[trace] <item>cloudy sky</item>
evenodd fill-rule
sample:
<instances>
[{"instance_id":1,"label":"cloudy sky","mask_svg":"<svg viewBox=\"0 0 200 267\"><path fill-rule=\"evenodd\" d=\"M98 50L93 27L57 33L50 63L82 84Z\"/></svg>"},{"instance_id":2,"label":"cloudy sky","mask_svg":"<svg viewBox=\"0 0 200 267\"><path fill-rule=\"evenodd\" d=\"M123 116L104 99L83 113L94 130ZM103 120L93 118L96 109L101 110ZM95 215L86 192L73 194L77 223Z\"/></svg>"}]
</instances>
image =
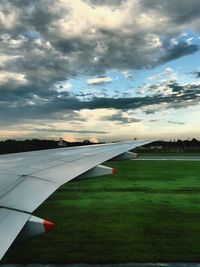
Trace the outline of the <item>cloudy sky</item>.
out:
<instances>
[{"instance_id":1,"label":"cloudy sky","mask_svg":"<svg viewBox=\"0 0 200 267\"><path fill-rule=\"evenodd\" d=\"M17 0L0 0L0 139L14 138L18 139L31 138L55 138L63 137L67 140L79 140L86 139L106 141L139 138L150 138L167 139L200 137L200 64L200 9L199 0L62 0L37 0L33 1Z\"/></svg>"}]
</instances>

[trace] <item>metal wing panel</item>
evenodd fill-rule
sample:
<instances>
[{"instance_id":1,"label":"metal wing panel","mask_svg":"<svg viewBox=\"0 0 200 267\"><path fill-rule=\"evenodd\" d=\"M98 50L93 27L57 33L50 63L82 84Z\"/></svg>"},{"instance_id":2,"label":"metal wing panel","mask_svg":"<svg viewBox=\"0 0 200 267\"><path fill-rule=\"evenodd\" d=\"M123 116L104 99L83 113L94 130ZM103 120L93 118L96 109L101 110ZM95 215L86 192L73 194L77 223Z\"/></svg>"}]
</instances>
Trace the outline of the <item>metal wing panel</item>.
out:
<instances>
[{"instance_id":1,"label":"metal wing panel","mask_svg":"<svg viewBox=\"0 0 200 267\"><path fill-rule=\"evenodd\" d=\"M0 206L8 208L15 209L31 213L32 212L47 198L59 187L56 183L52 182L42 179L38 179L37 177L27 176L23 176L9 187L4 193L0 195Z\"/></svg>"},{"instance_id":2,"label":"metal wing panel","mask_svg":"<svg viewBox=\"0 0 200 267\"><path fill-rule=\"evenodd\" d=\"M31 215L25 213L12 210L4 209L5 208L0 208L0 259L1 259L13 242Z\"/></svg>"},{"instance_id":3,"label":"metal wing panel","mask_svg":"<svg viewBox=\"0 0 200 267\"><path fill-rule=\"evenodd\" d=\"M122 145L122 142L117 144L96 145L90 146L78 147L72 148L68 148L54 149L42 151L28 152L20 153L5 155L0 155L0 173L16 175L31 175L36 170L41 170L48 169L54 166L58 166L60 160L63 161L68 162L80 159L86 156L93 155L98 153L105 152L111 148Z\"/></svg>"},{"instance_id":4,"label":"metal wing panel","mask_svg":"<svg viewBox=\"0 0 200 267\"><path fill-rule=\"evenodd\" d=\"M60 185L76 177L86 171L101 163L106 161L111 158L130 149L131 148L126 146L124 147L119 147L121 148L116 147L111 149L112 148L105 148L103 153L100 149L99 153L93 154L85 156L80 159L74 161L68 162L63 162L63 165L57 166L56 167L51 169L51 171L47 170L43 170L32 174L34 175L34 176L56 182Z\"/></svg>"}]
</instances>

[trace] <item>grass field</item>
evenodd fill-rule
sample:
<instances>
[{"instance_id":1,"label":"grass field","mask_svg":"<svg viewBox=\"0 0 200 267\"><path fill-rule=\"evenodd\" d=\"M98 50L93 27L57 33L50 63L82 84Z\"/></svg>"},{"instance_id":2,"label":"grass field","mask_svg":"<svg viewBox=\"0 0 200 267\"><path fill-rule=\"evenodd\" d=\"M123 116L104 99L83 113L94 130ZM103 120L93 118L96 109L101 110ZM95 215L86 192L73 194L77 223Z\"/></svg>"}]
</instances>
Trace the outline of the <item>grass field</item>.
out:
<instances>
[{"instance_id":1,"label":"grass field","mask_svg":"<svg viewBox=\"0 0 200 267\"><path fill-rule=\"evenodd\" d=\"M92 263L125 262L139 262L200 261L200 162L174 161L124 161L122 162L110 162L106 164L118 168L118 174L97 179L74 183L68 183L48 199L34 214L40 217L54 221L57 227L54 232L24 243L10 250L4 258L4 263L16 262L27 263L61 263L84 262Z\"/></svg>"}]
</instances>

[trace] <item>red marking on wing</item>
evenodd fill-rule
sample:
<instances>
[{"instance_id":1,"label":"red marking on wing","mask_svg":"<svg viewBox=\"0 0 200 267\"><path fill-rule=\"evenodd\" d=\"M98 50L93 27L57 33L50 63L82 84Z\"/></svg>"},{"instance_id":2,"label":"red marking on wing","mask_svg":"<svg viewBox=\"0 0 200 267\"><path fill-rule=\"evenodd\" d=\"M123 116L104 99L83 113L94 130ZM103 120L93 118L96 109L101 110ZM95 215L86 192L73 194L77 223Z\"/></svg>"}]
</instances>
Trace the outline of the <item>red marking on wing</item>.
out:
<instances>
[{"instance_id":1,"label":"red marking on wing","mask_svg":"<svg viewBox=\"0 0 200 267\"><path fill-rule=\"evenodd\" d=\"M117 173L117 169L116 168L112 168L112 173L115 174Z\"/></svg>"},{"instance_id":2,"label":"red marking on wing","mask_svg":"<svg viewBox=\"0 0 200 267\"><path fill-rule=\"evenodd\" d=\"M51 231L55 228L55 224L52 222L45 220L44 220L43 224L46 232L50 232Z\"/></svg>"}]
</instances>

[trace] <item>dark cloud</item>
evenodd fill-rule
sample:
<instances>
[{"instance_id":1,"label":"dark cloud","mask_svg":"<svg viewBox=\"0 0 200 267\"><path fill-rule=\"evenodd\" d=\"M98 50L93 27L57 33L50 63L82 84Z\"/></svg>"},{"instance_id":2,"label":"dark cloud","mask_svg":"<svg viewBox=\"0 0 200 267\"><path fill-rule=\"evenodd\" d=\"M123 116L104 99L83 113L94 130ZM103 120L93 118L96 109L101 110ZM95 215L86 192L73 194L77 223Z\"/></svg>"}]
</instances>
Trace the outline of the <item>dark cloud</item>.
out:
<instances>
[{"instance_id":1,"label":"dark cloud","mask_svg":"<svg viewBox=\"0 0 200 267\"><path fill-rule=\"evenodd\" d=\"M198 21L199 17L200 10L199 1L197 0L190 0L192 1L185 0L181 1L181 5L179 0L170 0L166 1L154 0L140 0L140 5L148 11L150 8L153 12L154 11L156 10L162 17L162 15L170 18L173 23L174 21L175 25L185 23L189 23L197 19Z\"/></svg>"},{"instance_id":2,"label":"dark cloud","mask_svg":"<svg viewBox=\"0 0 200 267\"><path fill-rule=\"evenodd\" d=\"M181 42L175 45L170 48L168 48L165 50L165 54L159 59L159 65L161 62L165 63L179 58L187 55L192 54L198 51L199 49L200 48L196 45L189 45L185 42Z\"/></svg>"},{"instance_id":3,"label":"dark cloud","mask_svg":"<svg viewBox=\"0 0 200 267\"><path fill-rule=\"evenodd\" d=\"M195 74L196 74L196 78L200 78L200 71L196 71Z\"/></svg>"},{"instance_id":4,"label":"dark cloud","mask_svg":"<svg viewBox=\"0 0 200 267\"><path fill-rule=\"evenodd\" d=\"M29 130L39 132L57 133L71 133L88 134L106 134L109 132L103 131L83 130L77 130L63 129L47 128L30 128L30 129L26 127L25 130Z\"/></svg>"},{"instance_id":5,"label":"dark cloud","mask_svg":"<svg viewBox=\"0 0 200 267\"><path fill-rule=\"evenodd\" d=\"M106 120L116 122L118 124L124 124L122 125L136 123L141 121L141 119L135 118L134 117L127 114L124 114L124 112L118 111L116 114L102 117L102 120Z\"/></svg>"},{"instance_id":6,"label":"dark cloud","mask_svg":"<svg viewBox=\"0 0 200 267\"><path fill-rule=\"evenodd\" d=\"M0 108L1 116L0 121L2 122L3 118L7 118L7 123L13 123L14 121L35 119L46 120L53 118L55 120L67 121L73 123L81 123L82 120L77 112L83 109L88 109L92 110L99 109L114 109L123 111L126 110L131 110L141 108L148 114L153 113L160 110L160 105L165 105L166 108L172 108L177 109L198 104L200 99L200 85L196 84L188 85L180 85L176 83L171 83L166 85L168 92L167 96L165 91L154 94L150 96L138 97L120 98L98 97L93 97L86 101L73 96L63 94L60 98L55 95L48 97L48 101L43 101L33 104L34 100L32 95L27 96L22 102L20 98L15 99L15 101L4 100L4 102L1 102ZM126 116L119 112L115 115L106 117L105 119L127 123L139 122L137 118ZM151 89L154 87L151 84ZM155 86L157 90L157 83Z\"/></svg>"},{"instance_id":7,"label":"dark cloud","mask_svg":"<svg viewBox=\"0 0 200 267\"><path fill-rule=\"evenodd\" d=\"M153 120L149 120L149 122L156 122L160 120L157 119L151 119Z\"/></svg>"},{"instance_id":8,"label":"dark cloud","mask_svg":"<svg viewBox=\"0 0 200 267\"><path fill-rule=\"evenodd\" d=\"M185 125L185 123L181 122L172 121L168 121L168 123L178 125Z\"/></svg>"}]
</instances>

